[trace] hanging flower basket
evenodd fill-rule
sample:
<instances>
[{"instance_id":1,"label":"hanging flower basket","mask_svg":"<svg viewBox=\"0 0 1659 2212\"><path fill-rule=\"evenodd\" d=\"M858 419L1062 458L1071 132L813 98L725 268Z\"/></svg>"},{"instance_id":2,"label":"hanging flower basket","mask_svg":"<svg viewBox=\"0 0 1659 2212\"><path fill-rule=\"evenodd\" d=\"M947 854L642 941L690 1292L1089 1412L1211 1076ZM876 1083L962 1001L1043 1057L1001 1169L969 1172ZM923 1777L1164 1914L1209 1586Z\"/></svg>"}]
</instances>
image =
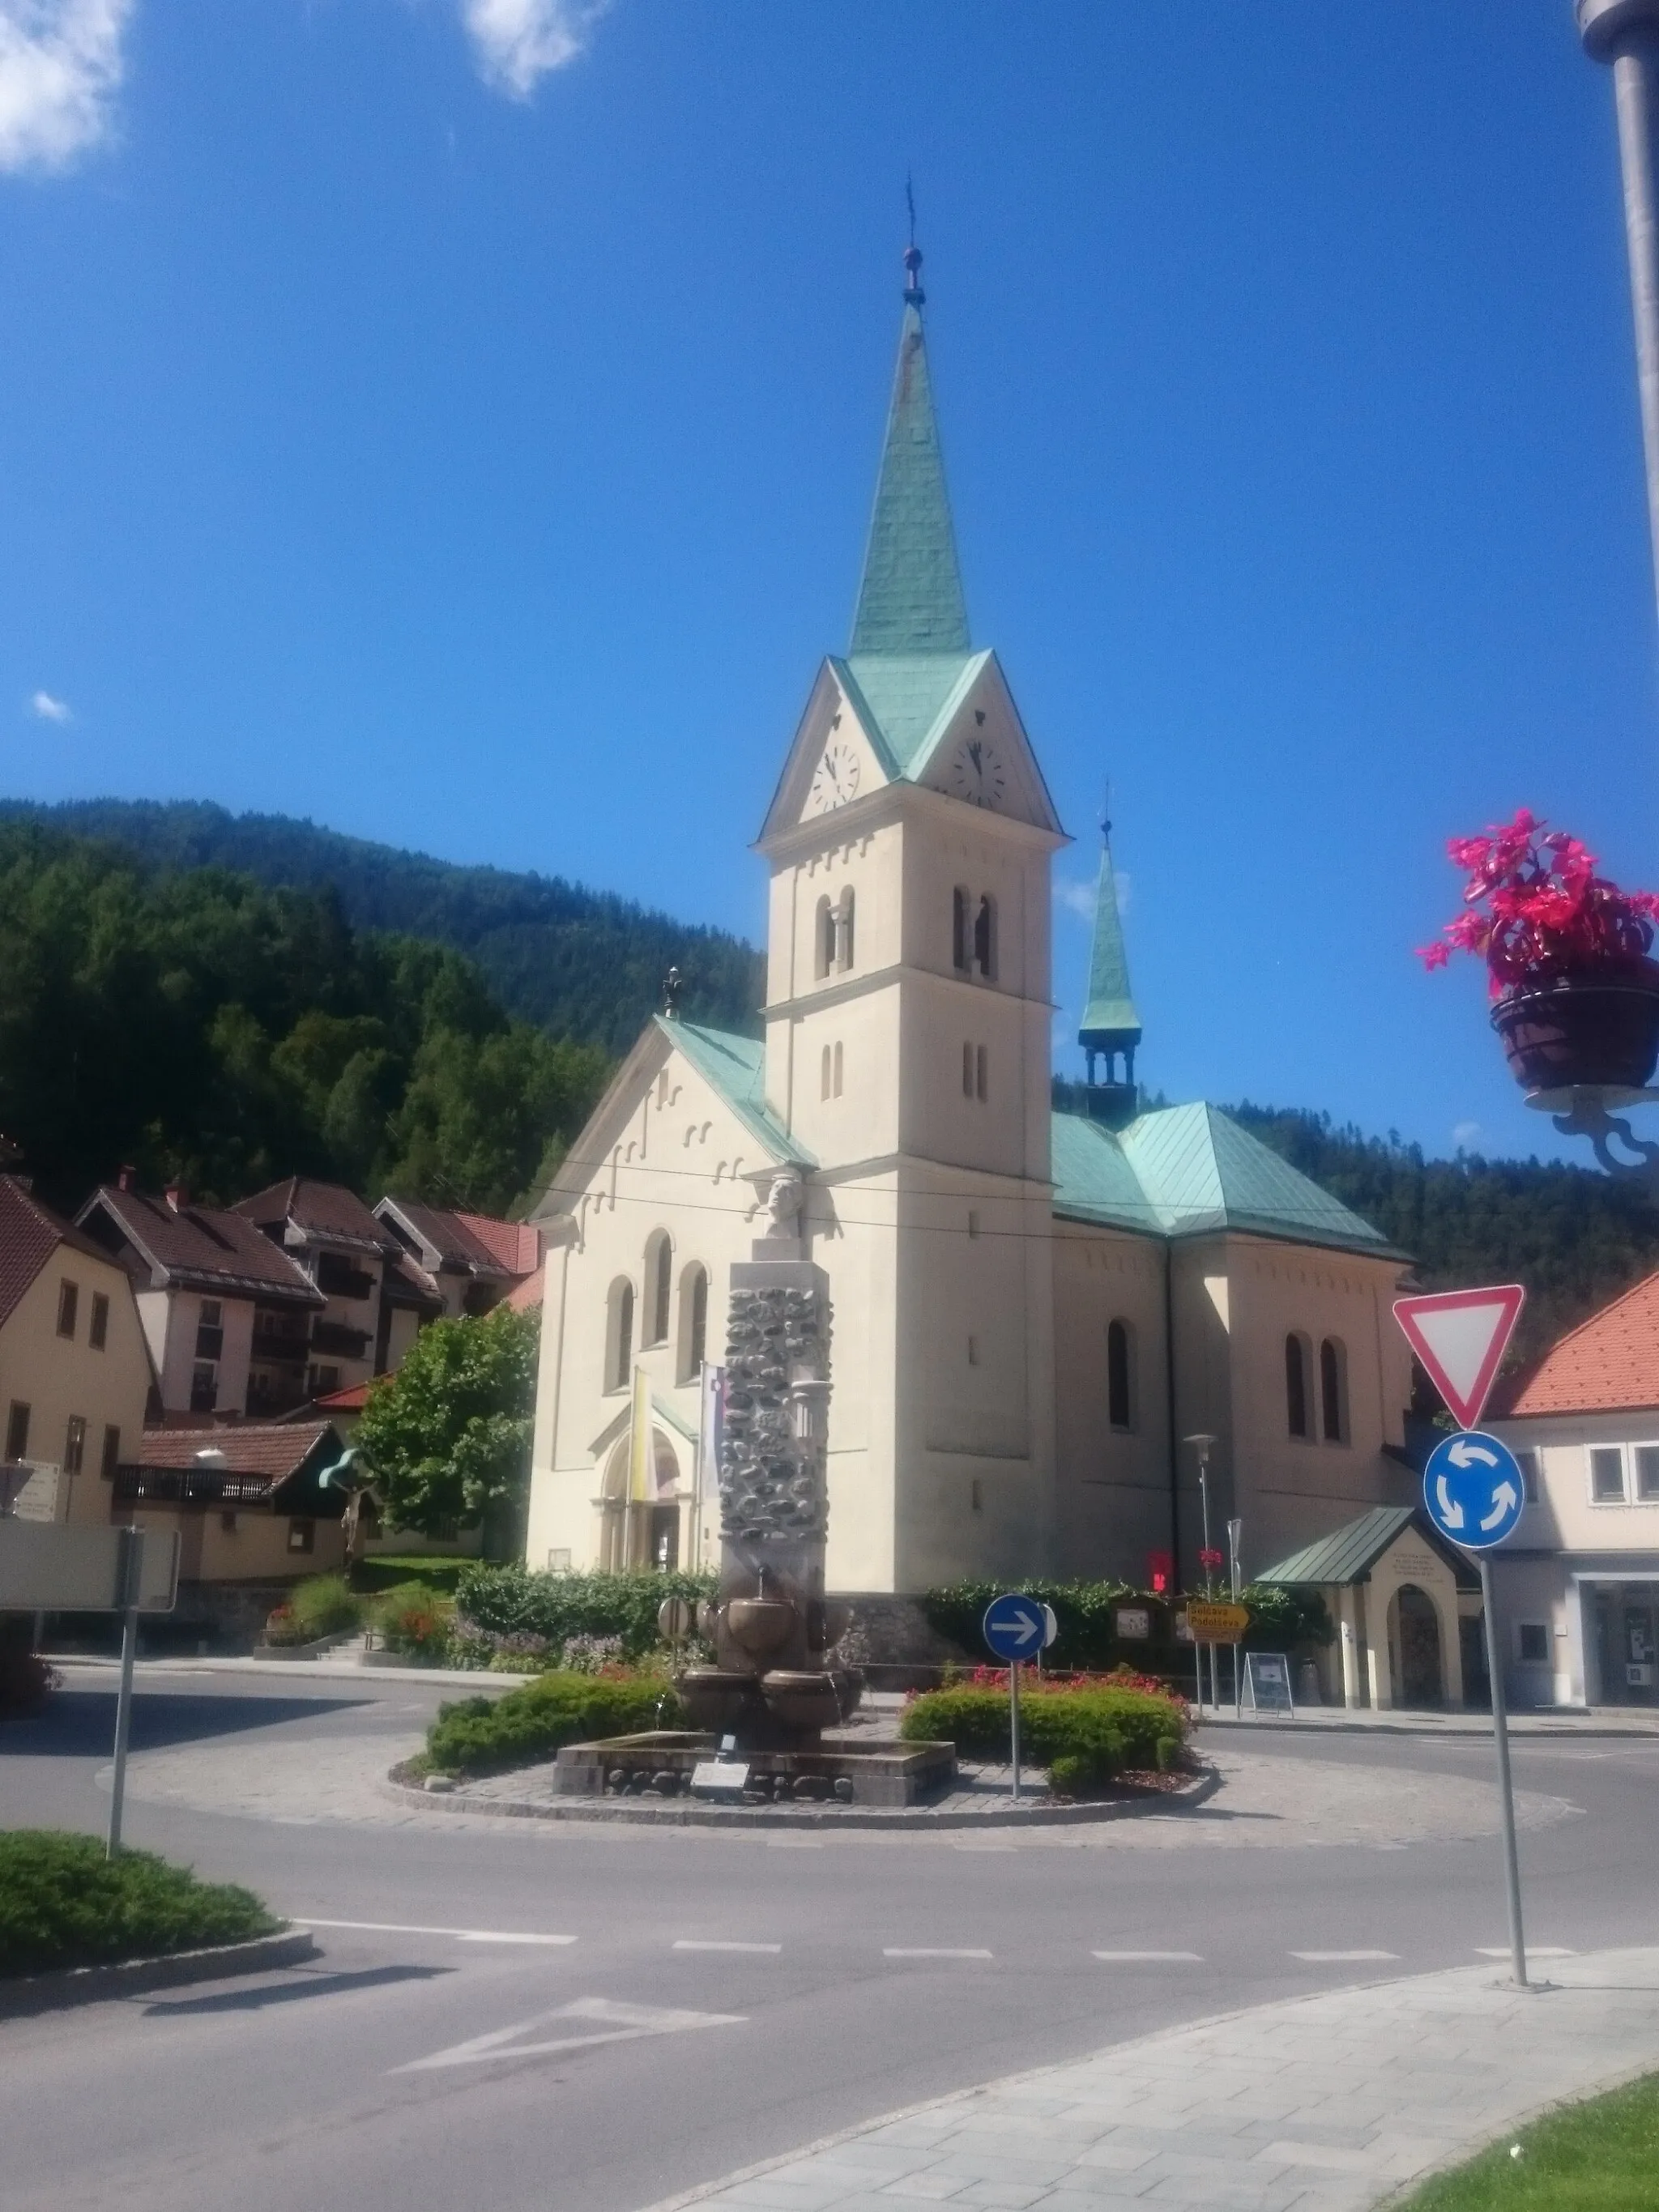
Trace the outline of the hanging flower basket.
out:
<instances>
[{"instance_id":1,"label":"hanging flower basket","mask_svg":"<svg viewBox=\"0 0 1659 2212\"><path fill-rule=\"evenodd\" d=\"M1578 1086L1638 1088L1646 1085L1659 1058L1659 963L1650 957L1659 896L1625 891L1595 872L1595 860L1577 840L1547 827L1523 808L1512 822L1482 836L1449 841L1448 854L1467 873L1463 910L1419 956L1431 969L1445 965L1455 950L1477 954L1486 961L1493 1003L1491 1016L1516 1079L1529 1094Z\"/></svg>"}]
</instances>

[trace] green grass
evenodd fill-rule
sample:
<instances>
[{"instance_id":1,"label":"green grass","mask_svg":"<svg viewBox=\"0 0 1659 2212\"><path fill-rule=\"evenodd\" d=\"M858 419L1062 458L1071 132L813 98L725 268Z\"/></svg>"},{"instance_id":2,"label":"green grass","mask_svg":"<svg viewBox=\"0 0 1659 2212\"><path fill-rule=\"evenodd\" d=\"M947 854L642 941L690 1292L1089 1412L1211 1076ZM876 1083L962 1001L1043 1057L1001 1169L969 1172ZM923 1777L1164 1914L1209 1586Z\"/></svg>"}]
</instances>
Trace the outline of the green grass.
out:
<instances>
[{"instance_id":1,"label":"green grass","mask_svg":"<svg viewBox=\"0 0 1659 2212\"><path fill-rule=\"evenodd\" d=\"M463 1555L378 1555L361 1560L354 1572L353 1585L358 1592L374 1595L413 1583L422 1583L437 1594L453 1598L460 1573L466 1568L479 1564L475 1558Z\"/></svg>"},{"instance_id":2,"label":"green grass","mask_svg":"<svg viewBox=\"0 0 1659 2212\"><path fill-rule=\"evenodd\" d=\"M1636 2212L1659 2204L1659 2075L1650 2075L1620 2090L1559 2111L1505 2137L1472 2161L1426 2184L1401 2206L1398 2212ZM1510 2146L1520 2143L1521 2157L1511 2157Z\"/></svg>"},{"instance_id":3,"label":"green grass","mask_svg":"<svg viewBox=\"0 0 1659 2212\"><path fill-rule=\"evenodd\" d=\"M192 1873L144 1851L125 1851L109 1862L101 1842L89 1836L48 1830L0 1831L0 1978L147 1957L240 1942L277 1931L282 1925L250 1892L238 1887L203 1883Z\"/></svg>"}]
</instances>

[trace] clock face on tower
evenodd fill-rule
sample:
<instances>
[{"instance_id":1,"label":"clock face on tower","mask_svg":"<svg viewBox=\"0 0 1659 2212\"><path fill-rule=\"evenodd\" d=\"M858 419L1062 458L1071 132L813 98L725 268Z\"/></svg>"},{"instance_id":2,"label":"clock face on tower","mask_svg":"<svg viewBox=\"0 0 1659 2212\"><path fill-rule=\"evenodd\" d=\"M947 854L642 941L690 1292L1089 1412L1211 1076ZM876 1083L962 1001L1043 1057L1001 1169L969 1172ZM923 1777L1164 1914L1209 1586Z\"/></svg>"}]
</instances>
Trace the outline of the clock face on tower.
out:
<instances>
[{"instance_id":1,"label":"clock face on tower","mask_svg":"<svg viewBox=\"0 0 1659 2212\"><path fill-rule=\"evenodd\" d=\"M947 780L951 794L982 807L995 808L1000 805L1006 789L1006 774L1002 758L994 744L981 734L964 738L957 746L950 762Z\"/></svg>"},{"instance_id":2,"label":"clock face on tower","mask_svg":"<svg viewBox=\"0 0 1659 2212\"><path fill-rule=\"evenodd\" d=\"M847 739L831 739L815 769L805 807L808 815L823 813L848 803L856 795L860 784L860 765L858 751Z\"/></svg>"}]
</instances>

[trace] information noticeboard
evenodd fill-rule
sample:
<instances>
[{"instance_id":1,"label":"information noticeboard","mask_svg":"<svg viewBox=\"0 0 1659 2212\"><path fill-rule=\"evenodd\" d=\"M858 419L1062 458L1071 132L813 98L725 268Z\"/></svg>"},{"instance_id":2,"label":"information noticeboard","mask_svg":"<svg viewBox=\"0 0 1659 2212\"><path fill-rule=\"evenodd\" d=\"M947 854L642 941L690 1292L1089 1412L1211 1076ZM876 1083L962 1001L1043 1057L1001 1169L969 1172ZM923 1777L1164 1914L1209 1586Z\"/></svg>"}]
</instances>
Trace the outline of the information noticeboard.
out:
<instances>
[{"instance_id":1,"label":"information noticeboard","mask_svg":"<svg viewBox=\"0 0 1659 2212\"><path fill-rule=\"evenodd\" d=\"M1253 1711L1285 1712L1294 1716L1290 1665L1287 1655L1255 1652L1244 1654L1243 1702Z\"/></svg>"}]
</instances>

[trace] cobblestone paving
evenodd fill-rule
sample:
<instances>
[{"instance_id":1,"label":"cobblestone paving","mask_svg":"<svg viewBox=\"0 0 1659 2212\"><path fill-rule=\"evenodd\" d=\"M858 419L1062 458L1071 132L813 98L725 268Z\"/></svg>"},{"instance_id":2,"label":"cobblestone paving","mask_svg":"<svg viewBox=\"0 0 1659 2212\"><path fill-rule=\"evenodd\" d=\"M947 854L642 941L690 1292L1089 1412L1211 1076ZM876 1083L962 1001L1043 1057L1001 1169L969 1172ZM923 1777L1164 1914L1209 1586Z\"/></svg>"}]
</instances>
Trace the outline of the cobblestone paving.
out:
<instances>
[{"instance_id":1,"label":"cobblestone paving","mask_svg":"<svg viewBox=\"0 0 1659 2212\"><path fill-rule=\"evenodd\" d=\"M1528 1995L1496 1984L1492 1968L1466 1969L1279 2002L1121 2045L1075 2063L988 2085L852 2132L830 2144L665 2201L651 2212L696 2204L748 2212L892 2212L917 2203L1073 2212L1169 2207L1234 2212L1364 2212L1416 2177L1459 2160L1537 2110L1659 2065L1659 1950L1613 1951L1549 1963L1556 1989Z\"/></svg>"}]
</instances>

